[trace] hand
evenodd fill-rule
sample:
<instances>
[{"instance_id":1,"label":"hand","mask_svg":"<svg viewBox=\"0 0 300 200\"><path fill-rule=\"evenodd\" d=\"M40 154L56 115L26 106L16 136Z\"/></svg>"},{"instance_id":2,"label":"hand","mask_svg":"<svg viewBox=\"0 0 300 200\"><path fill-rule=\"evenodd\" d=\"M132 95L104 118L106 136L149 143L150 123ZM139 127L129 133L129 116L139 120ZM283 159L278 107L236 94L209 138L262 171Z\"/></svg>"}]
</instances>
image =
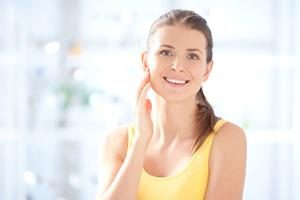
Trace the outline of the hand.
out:
<instances>
[{"instance_id":1,"label":"hand","mask_svg":"<svg viewBox=\"0 0 300 200\"><path fill-rule=\"evenodd\" d=\"M136 112L136 123L135 127L136 137L138 139L146 140L147 144L149 142L152 136L153 130L153 123L151 117L151 112L152 106L151 101L147 98L147 94L151 86L150 85L150 73L146 72L144 77L140 84L137 95Z\"/></svg>"}]
</instances>

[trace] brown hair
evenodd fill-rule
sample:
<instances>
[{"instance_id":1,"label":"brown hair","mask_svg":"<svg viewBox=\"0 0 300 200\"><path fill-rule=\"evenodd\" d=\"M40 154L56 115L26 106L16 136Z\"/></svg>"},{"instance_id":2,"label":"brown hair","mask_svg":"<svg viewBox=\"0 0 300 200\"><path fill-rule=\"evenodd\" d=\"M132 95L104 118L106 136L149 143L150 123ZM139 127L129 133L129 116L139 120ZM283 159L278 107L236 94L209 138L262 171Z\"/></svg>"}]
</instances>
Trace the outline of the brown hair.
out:
<instances>
[{"instance_id":1,"label":"brown hair","mask_svg":"<svg viewBox=\"0 0 300 200\"><path fill-rule=\"evenodd\" d=\"M197 30L203 33L205 37L207 42L206 51L207 55L206 59L207 63L212 61L213 52L212 54L213 43L211 31L207 24L206 20L195 12L188 10L172 10L159 17L152 25L149 32L147 42L147 47L150 47L151 40L151 36L161 27L166 26L182 25L188 28L192 29ZM197 106L198 108L196 112L196 120L194 125L199 134L194 144L193 149L196 150L200 147L206 138L210 133L214 131L214 126L218 118L215 114L213 108L207 100L205 96L202 87L196 94L197 102Z\"/></svg>"}]
</instances>

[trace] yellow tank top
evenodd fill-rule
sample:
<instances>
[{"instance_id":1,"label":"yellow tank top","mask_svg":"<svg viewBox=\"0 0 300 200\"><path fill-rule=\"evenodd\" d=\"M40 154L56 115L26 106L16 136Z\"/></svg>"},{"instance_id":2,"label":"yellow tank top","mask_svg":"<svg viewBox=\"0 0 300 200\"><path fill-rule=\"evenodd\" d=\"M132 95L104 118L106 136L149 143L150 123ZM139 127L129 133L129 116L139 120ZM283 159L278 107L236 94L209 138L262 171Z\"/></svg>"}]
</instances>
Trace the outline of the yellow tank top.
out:
<instances>
[{"instance_id":1,"label":"yellow tank top","mask_svg":"<svg viewBox=\"0 0 300 200\"><path fill-rule=\"evenodd\" d=\"M209 172L209 166L208 164L210 151L215 134L214 132L210 133L201 146L193 155L185 167L176 175L165 177L159 177L153 176L149 174L144 170L142 172L138 193L138 200L202 200L205 198L205 194L208 182ZM134 133L134 129L131 125L128 130L128 149L131 145L133 140ZM214 127L215 132L219 131L218 130L226 121L222 120L218 120Z\"/></svg>"}]
</instances>

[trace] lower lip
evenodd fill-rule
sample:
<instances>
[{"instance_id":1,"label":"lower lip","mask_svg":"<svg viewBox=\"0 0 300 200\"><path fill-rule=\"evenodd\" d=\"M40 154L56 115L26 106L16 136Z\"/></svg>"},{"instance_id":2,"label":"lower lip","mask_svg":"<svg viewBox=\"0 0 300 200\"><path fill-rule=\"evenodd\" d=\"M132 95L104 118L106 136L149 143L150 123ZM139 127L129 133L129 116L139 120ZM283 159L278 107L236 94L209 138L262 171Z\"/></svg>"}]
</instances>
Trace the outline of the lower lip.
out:
<instances>
[{"instance_id":1,"label":"lower lip","mask_svg":"<svg viewBox=\"0 0 300 200\"><path fill-rule=\"evenodd\" d=\"M178 84L170 82L165 79L163 80L170 86L174 88L181 88L187 85L189 83L182 84Z\"/></svg>"}]
</instances>

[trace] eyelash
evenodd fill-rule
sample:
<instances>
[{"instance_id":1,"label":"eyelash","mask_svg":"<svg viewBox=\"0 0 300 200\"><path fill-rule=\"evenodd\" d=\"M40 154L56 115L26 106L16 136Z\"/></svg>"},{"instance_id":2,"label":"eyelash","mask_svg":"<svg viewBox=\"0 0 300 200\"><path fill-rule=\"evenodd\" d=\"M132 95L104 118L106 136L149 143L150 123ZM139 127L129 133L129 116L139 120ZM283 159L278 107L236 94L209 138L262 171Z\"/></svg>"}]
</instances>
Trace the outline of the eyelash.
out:
<instances>
[{"instance_id":1,"label":"eyelash","mask_svg":"<svg viewBox=\"0 0 300 200\"><path fill-rule=\"evenodd\" d=\"M175 55L169 50L162 50L158 53L162 56L170 56Z\"/></svg>"},{"instance_id":2,"label":"eyelash","mask_svg":"<svg viewBox=\"0 0 300 200\"><path fill-rule=\"evenodd\" d=\"M188 57L189 58L193 60L199 60L199 56L196 54L189 54Z\"/></svg>"},{"instance_id":3,"label":"eyelash","mask_svg":"<svg viewBox=\"0 0 300 200\"><path fill-rule=\"evenodd\" d=\"M164 56L173 56L174 54L172 51L168 50L164 50L166 49L159 51L159 55ZM191 53L186 57L189 59L194 60L198 60L200 59L198 55L193 53Z\"/></svg>"}]
</instances>

